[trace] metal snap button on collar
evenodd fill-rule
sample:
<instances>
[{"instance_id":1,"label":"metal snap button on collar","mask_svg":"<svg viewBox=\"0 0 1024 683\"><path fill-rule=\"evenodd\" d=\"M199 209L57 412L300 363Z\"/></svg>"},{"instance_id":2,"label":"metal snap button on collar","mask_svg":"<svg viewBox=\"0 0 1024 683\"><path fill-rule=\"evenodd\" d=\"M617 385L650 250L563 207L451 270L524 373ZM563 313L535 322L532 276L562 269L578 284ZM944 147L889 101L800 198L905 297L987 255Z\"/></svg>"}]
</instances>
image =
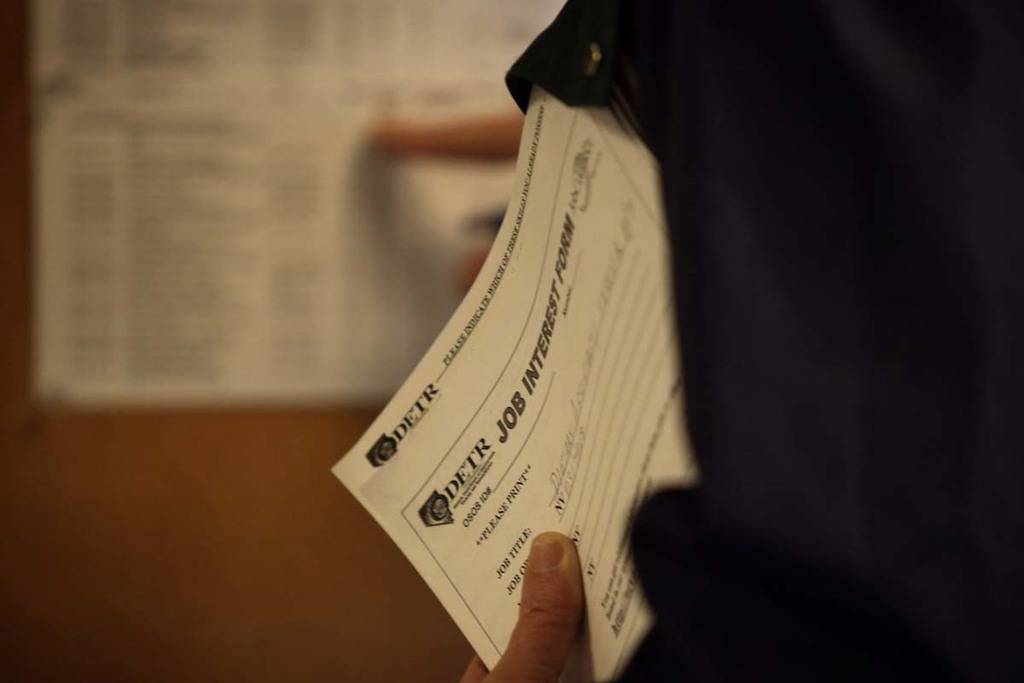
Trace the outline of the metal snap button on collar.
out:
<instances>
[{"instance_id":1,"label":"metal snap button on collar","mask_svg":"<svg viewBox=\"0 0 1024 683\"><path fill-rule=\"evenodd\" d=\"M584 74L589 77L594 76L597 72L603 59L603 55L599 44L595 42L591 42L588 47L587 53L584 58L583 65Z\"/></svg>"}]
</instances>

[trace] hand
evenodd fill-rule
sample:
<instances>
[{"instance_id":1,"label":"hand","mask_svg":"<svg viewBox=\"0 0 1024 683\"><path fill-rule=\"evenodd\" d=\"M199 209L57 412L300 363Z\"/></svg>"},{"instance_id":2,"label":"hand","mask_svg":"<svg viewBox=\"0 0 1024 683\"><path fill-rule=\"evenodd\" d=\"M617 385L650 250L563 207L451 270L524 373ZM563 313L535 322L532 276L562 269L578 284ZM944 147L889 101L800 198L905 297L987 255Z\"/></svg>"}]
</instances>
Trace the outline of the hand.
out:
<instances>
[{"instance_id":1,"label":"hand","mask_svg":"<svg viewBox=\"0 0 1024 683\"><path fill-rule=\"evenodd\" d=\"M492 672L488 673L478 656L471 661L460 683L557 683L578 631L583 611L583 597L579 561L574 544L565 536L550 531L535 537L527 562L518 620L505 653Z\"/></svg>"}]
</instances>

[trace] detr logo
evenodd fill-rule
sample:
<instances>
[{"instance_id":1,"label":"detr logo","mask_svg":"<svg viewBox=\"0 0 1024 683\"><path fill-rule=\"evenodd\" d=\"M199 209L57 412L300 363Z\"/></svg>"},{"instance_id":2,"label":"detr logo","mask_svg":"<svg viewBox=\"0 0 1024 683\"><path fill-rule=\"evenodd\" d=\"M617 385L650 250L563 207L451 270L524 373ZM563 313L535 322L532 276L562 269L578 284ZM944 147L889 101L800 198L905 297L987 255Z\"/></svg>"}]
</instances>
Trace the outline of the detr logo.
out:
<instances>
[{"instance_id":1,"label":"detr logo","mask_svg":"<svg viewBox=\"0 0 1024 683\"><path fill-rule=\"evenodd\" d=\"M486 471L485 462L493 455L491 446L484 438L480 438L468 455L458 466L452 477L444 487L433 491L419 510L419 515L427 527L453 523L452 507L458 507L466 496L459 497L459 493L468 485L470 492Z\"/></svg>"},{"instance_id":2,"label":"detr logo","mask_svg":"<svg viewBox=\"0 0 1024 683\"><path fill-rule=\"evenodd\" d=\"M431 382L424 390L412 406L405 414L400 422L390 433L382 434L367 453L366 457L373 467L380 467L397 453L399 443L413 428L422 418L427 411L431 402L438 396L440 390Z\"/></svg>"},{"instance_id":3,"label":"detr logo","mask_svg":"<svg viewBox=\"0 0 1024 683\"><path fill-rule=\"evenodd\" d=\"M398 443L395 438L383 434L371 448L367 454L368 461L375 467L378 467L389 460L396 452Z\"/></svg>"},{"instance_id":4,"label":"detr logo","mask_svg":"<svg viewBox=\"0 0 1024 683\"><path fill-rule=\"evenodd\" d=\"M422 520L426 526L437 526L453 523L453 518L447 497L435 490L420 509L419 514Z\"/></svg>"}]
</instances>

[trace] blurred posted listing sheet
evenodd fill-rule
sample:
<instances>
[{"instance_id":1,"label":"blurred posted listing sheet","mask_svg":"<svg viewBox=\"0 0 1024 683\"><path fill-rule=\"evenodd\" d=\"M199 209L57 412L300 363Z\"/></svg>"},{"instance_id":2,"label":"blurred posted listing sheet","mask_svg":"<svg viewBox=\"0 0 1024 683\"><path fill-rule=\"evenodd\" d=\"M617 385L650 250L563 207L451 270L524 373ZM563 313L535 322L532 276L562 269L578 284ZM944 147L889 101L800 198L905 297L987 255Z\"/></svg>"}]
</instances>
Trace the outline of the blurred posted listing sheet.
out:
<instances>
[{"instance_id":1,"label":"blurred posted listing sheet","mask_svg":"<svg viewBox=\"0 0 1024 683\"><path fill-rule=\"evenodd\" d=\"M620 670L650 623L628 550L628 527L639 505L655 489L696 479L682 424L682 396L668 274L668 247L658 190L656 166L643 145L605 110L569 108L535 88L523 135L513 195L498 237L474 286L424 358L362 439L333 471L388 532L438 596L488 667L503 653L516 619L524 565L532 537L546 530L562 531L577 543L584 575L587 631L572 665L573 679L608 680Z\"/></svg>"},{"instance_id":2,"label":"blurred posted listing sheet","mask_svg":"<svg viewBox=\"0 0 1024 683\"><path fill-rule=\"evenodd\" d=\"M509 3L458 0L42 0L33 4L34 197L36 233L36 391L40 398L57 401L383 399L397 388L455 307L460 294L452 282L460 255L482 237L468 228L504 206L513 177L512 164L395 160L370 152L365 142L369 125L383 117L433 118L510 109L502 73L556 9L552 0Z\"/></svg>"}]
</instances>

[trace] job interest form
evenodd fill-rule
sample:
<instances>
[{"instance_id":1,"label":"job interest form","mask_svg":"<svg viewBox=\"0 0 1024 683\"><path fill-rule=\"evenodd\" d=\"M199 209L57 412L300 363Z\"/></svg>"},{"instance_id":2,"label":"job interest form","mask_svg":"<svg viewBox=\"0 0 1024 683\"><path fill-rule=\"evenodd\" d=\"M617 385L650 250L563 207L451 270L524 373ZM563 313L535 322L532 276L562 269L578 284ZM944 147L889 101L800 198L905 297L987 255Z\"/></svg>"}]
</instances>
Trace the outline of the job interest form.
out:
<instances>
[{"instance_id":1,"label":"job interest form","mask_svg":"<svg viewBox=\"0 0 1024 683\"><path fill-rule=\"evenodd\" d=\"M691 482L696 478L682 423L682 397L669 282L667 237L659 200L656 166L644 147L605 110L569 108L536 88L525 124L513 198L495 244L478 279L448 325L392 401L334 472L392 537L438 596L488 667L497 663L515 624L525 562L532 537L546 530L562 531L576 542L584 575L586 629L573 669L578 680L609 680L619 671L650 622L629 557L628 528L638 506L654 489Z\"/></svg>"}]
</instances>

